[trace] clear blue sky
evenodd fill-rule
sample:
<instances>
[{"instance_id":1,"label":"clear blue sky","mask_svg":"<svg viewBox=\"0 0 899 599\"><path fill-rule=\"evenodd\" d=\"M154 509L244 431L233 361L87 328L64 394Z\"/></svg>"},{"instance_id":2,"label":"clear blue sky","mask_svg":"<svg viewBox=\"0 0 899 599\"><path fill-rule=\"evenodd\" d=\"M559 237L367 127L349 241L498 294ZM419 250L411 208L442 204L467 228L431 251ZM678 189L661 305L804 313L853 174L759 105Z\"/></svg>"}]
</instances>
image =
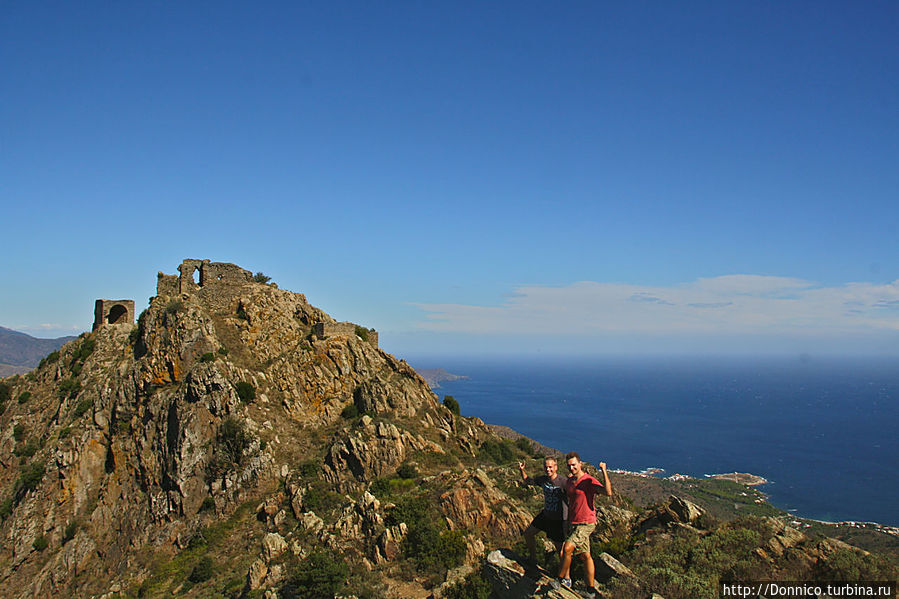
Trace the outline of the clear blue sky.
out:
<instances>
[{"instance_id":1,"label":"clear blue sky","mask_svg":"<svg viewBox=\"0 0 899 599\"><path fill-rule=\"evenodd\" d=\"M395 353L757 351L899 353L899 5L895 2L692 2L688 3L402 2L255 3L209 2L12 2L0 5L0 187L6 256L1 265L0 324L43 337L89 329L94 298L134 298L140 310L155 291L156 271L174 273L182 258L209 258L264 272L336 317L378 328L384 348Z\"/></svg>"}]
</instances>

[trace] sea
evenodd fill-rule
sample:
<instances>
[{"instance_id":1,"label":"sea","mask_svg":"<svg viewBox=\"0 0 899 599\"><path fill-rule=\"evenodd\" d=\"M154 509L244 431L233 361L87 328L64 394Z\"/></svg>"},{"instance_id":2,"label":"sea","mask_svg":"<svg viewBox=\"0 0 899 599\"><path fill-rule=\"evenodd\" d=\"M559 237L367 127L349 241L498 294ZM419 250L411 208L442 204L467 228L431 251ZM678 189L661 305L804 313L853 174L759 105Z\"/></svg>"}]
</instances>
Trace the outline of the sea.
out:
<instances>
[{"instance_id":1,"label":"sea","mask_svg":"<svg viewBox=\"0 0 899 599\"><path fill-rule=\"evenodd\" d=\"M598 358L498 357L472 358L424 356L408 360L416 368L441 368L468 379L441 382L435 391L441 399L450 394L460 403L462 415L479 417L487 423L506 425L545 445L567 452L575 449L589 463L607 462L609 468L636 471L661 467L666 477L677 473L698 477L718 473L745 472L764 477L770 483L759 487L772 504L798 516L827 521L870 521L899 527L899 358L818 358L805 355L792 357L608 357Z\"/></svg>"}]
</instances>

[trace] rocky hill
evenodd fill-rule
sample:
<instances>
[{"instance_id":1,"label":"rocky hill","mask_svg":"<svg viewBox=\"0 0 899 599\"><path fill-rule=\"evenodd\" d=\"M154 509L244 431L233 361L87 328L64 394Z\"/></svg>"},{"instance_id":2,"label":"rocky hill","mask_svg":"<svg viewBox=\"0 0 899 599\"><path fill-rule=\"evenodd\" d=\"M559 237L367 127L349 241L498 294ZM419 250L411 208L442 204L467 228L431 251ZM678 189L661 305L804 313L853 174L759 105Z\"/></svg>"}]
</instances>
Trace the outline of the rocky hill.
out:
<instances>
[{"instance_id":1,"label":"rocky hill","mask_svg":"<svg viewBox=\"0 0 899 599\"><path fill-rule=\"evenodd\" d=\"M514 565L513 554L489 552L519 545L519 533L539 507L540 499L517 482L516 461L540 465L531 442L500 437L476 418L465 418L444 406L408 364L378 349L376 332L350 323L339 323L298 294L255 281L251 273L233 265L186 259L177 275L158 274L157 293L136 323L107 324L67 344L26 375L2 380L0 395L0 597L400 597L575 596L547 588L548 580ZM804 534L769 516L721 522L700 505L708 496L680 485L683 497L654 496L623 475L615 480L625 492L602 504L600 526L594 540L596 555L603 554L602 591L609 596L697 596L696 588L716 590L712 578L730 574L831 576L843 562L862 566L870 577L892 571L893 564L835 541ZM696 572L689 569L703 547L716 548L715 559ZM540 555L542 565L553 567L551 554Z\"/></svg>"}]
</instances>

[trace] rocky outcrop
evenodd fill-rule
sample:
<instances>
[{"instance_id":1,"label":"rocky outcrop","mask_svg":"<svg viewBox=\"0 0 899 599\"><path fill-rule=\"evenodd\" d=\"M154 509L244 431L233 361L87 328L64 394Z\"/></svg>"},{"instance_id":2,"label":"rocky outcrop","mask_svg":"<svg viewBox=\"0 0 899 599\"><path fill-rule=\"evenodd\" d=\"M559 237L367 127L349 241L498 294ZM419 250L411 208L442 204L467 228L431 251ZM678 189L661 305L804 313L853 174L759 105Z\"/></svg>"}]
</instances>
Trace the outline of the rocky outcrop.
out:
<instances>
[{"instance_id":1,"label":"rocky outcrop","mask_svg":"<svg viewBox=\"0 0 899 599\"><path fill-rule=\"evenodd\" d=\"M175 552L209 517L225 518L267 486L285 480L283 497L257 512L273 536L294 516L300 529L326 546L354 546L374 564L395 558L405 533L402 526L385 527L384 510L365 489L375 478L392 475L401 463L456 450L472 455L481 439L492 436L482 422L464 423L444 408L412 367L354 335L316 337L312 325L336 321L298 294L255 282L242 268L205 261L186 261L187 269L200 268L206 280L198 285L188 275L159 277L159 292L134 325L104 326L65 345L57 356L27 377L7 379L13 395L31 394L28 403L6 403L0 422L0 507L3 511L0 542L0 596L29 597L58 593L88 596L107 588L110 580L132 577L134 560L144 552ZM306 492L319 476L338 493L349 492L337 520L326 522L307 505ZM247 576L251 588L272 580L271 562L284 548L267 535L261 560ZM298 439L320 459L316 476L296 476L296 464L306 458L294 448ZM344 421L340 414L353 405L364 416ZM316 439L317 430L329 430L327 439ZM460 515L460 523L485 521ZM82 580L84 571L92 571L92 580Z\"/></svg>"},{"instance_id":2,"label":"rocky outcrop","mask_svg":"<svg viewBox=\"0 0 899 599\"><path fill-rule=\"evenodd\" d=\"M527 569L524 565L524 560L509 549L499 549L493 551L487 556L484 568L484 574L491 586L495 595L500 599L525 599L535 597L551 599L578 599L580 595L571 590L564 587L556 588L552 585L553 578L545 571L534 568Z\"/></svg>"},{"instance_id":3,"label":"rocky outcrop","mask_svg":"<svg viewBox=\"0 0 899 599\"><path fill-rule=\"evenodd\" d=\"M636 527L636 533L643 533L652 528L664 527L675 524L690 525L694 523L705 513L703 509L694 503L677 496L670 496L668 502L659 507L650 515L642 519Z\"/></svg>"}]
</instances>

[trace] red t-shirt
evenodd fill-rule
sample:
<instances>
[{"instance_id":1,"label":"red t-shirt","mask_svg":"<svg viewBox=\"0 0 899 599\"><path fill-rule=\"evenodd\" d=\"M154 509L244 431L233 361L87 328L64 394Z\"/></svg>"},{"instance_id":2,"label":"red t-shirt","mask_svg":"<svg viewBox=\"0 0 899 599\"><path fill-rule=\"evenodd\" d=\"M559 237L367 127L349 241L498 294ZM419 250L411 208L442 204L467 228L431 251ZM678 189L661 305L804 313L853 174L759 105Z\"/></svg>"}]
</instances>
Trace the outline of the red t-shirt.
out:
<instances>
[{"instance_id":1,"label":"red t-shirt","mask_svg":"<svg viewBox=\"0 0 899 599\"><path fill-rule=\"evenodd\" d=\"M581 524L596 523L596 514L594 506L594 496L599 490L604 488L601 482L585 472L582 477L576 481L570 477L566 480L566 491L568 498L569 523L574 524Z\"/></svg>"}]
</instances>

